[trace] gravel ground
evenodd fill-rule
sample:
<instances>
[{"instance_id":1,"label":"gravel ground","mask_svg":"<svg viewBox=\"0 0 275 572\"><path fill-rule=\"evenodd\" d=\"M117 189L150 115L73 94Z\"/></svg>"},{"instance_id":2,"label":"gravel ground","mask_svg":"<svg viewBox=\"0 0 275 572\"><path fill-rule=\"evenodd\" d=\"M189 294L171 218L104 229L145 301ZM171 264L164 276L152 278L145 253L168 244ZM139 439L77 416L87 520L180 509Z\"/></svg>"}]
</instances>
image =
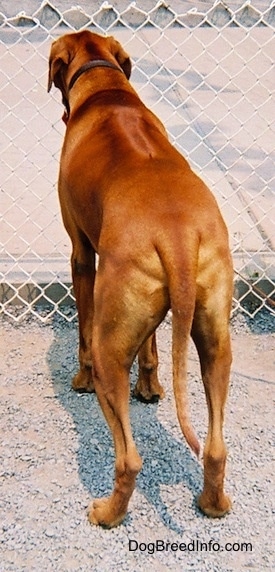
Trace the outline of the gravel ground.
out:
<instances>
[{"instance_id":1,"label":"gravel ground","mask_svg":"<svg viewBox=\"0 0 275 572\"><path fill-rule=\"evenodd\" d=\"M182 439L176 418L171 386L170 341L170 325L167 319L159 329L160 378L168 394L159 405L145 405L131 399L131 412L135 439L144 462L130 506L129 513L123 524L112 530L91 526L85 516L91 498L109 494L112 486L114 454L110 435L94 395L78 395L70 389L71 378L77 367L77 327L57 317L45 326L32 317L19 326L2 317L0 345L1 354L0 477L1 481L0 572L36 571L45 572L90 571L179 571L214 572L274 570L274 506L272 512L274 465L272 461L272 434L274 417L272 400L274 392L274 317L263 313L250 321L240 314L232 320L234 358L231 386L226 415L225 436L229 452L226 487L234 502L232 512L222 520L210 520L198 511L194 500L202 486L202 468ZM206 406L195 351L191 346L189 368L189 383L192 419L201 441L205 439L206 421ZM137 371L134 365L131 382L134 386Z\"/></svg>"}]
</instances>

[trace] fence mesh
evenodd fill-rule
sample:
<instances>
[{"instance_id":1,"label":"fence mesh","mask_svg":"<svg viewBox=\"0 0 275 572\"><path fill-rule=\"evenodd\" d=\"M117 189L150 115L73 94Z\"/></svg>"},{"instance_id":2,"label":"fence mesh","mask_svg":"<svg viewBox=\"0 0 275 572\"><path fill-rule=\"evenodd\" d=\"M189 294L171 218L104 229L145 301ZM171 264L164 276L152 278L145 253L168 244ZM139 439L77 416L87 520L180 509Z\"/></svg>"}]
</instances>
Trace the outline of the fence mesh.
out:
<instances>
[{"instance_id":1,"label":"fence mesh","mask_svg":"<svg viewBox=\"0 0 275 572\"><path fill-rule=\"evenodd\" d=\"M30 313L45 321L56 312L72 320L75 314L69 264L70 244L61 221L56 189L58 165L64 130L59 92L47 94L47 62L51 40L64 33L85 28L103 34L113 34L129 52L134 64L131 80L143 100L164 122L172 142L187 158L196 172L205 180L216 196L229 229L236 278L235 309L240 307L252 317L264 306L275 314L274 218L274 135L275 127L274 104L274 44L275 2L260 11L247 2L237 9L231 9L223 2L215 2L205 11L190 9L180 13L181 1L168 4L161 1L145 11L133 3L120 10L107 2L92 9L90 2L62 11L52 2L44 1L33 13L5 14L0 12L0 90L1 208L0 300L2 312L18 320ZM44 303L44 312L37 309Z\"/></svg>"}]
</instances>

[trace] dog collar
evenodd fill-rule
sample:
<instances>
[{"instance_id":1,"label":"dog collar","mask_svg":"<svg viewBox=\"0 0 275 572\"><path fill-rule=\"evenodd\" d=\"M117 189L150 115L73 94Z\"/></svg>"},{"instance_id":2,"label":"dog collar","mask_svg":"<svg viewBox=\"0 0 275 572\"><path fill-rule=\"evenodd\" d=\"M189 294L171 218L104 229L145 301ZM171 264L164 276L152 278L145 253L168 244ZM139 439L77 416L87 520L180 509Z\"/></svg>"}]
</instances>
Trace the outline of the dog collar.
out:
<instances>
[{"instance_id":1,"label":"dog collar","mask_svg":"<svg viewBox=\"0 0 275 572\"><path fill-rule=\"evenodd\" d=\"M84 73L89 70L93 68L100 67L106 67L122 72L120 73L124 73L122 69L111 62L104 60L98 59L100 60L92 60L86 63L79 68L74 74L71 79L69 83L68 89L71 90L78 78Z\"/></svg>"}]
</instances>

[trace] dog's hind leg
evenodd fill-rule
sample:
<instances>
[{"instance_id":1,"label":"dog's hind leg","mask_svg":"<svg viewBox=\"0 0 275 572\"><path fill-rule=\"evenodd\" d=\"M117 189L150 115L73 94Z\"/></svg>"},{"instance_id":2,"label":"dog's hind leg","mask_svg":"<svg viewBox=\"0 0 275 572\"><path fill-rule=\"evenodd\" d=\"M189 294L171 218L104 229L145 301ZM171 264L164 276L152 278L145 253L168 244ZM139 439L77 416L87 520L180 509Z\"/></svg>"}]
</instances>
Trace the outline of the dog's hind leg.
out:
<instances>
[{"instance_id":1,"label":"dog's hind leg","mask_svg":"<svg viewBox=\"0 0 275 572\"><path fill-rule=\"evenodd\" d=\"M93 375L96 393L102 409L113 435L116 456L115 467L115 482L113 491L110 498L95 500L89 510L89 519L92 523L110 527L117 525L122 521L127 511L128 503L134 489L136 477L142 466L142 462L135 445L132 434L129 416L129 401L130 393L129 372L135 357L145 340L152 334L166 312L166 294L160 289L154 292L150 282L145 287L143 275L135 272L135 281L128 262L118 269L118 265L101 258L95 284L93 338L92 349ZM124 276L118 288L114 291L114 285L118 280L118 276Z\"/></svg>"},{"instance_id":2,"label":"dog's hind leg","mask_svg":"<svg viewBox=\"0 0 275 572\"><path fill-rule=\"evenodd\" d=\"M135 445L132 434L129 417L129 368L117 363L115 357L116 349L103 345L100 351L108 351L104 355L102 360L94 353L94 378L96 393L102 409L111 430L114 442L116 459L115 464L115 482L111 497L94 500L90 506L88 516L91 523L109 527L119 525L126 515L129 501L135 487L136 477L142 466L142 462Z\"/></svg>"},{"instance_id":3,"label":"dog's hind leg","mask_svg":"<svg viewBox=\"0 0 275 572\"><path fill-rule=\"evenodd\" d=\"M231 303L231 284L224 274L225 279L222 284L217 274L216 281L212 288L206 288L202 291L198 290L198 297L192 329L192 336L198 352L200 360L202 377L204 385L208 407L209 421L208 431L204 451L204 489L198 500L199 507L207 515L213 517L223 516L231 507L230 499L224 494L223 486L224 481L226 458L226 449L223 438L223 428L224 408L228 390L231 359L231 349L229 331L229 318Z\"/></svg>"},{"instance_id":4,"label":"dog's hind leg","mask_svg":"<svg viewBox=\"0 0 275 572\"><path fill-rule=\"evenodd\" d=\"M140 349L138 354L139 376L134 392L135 396L142 401L148 403L156 402L164 397L165 393L163 388L158 381L157 369L158 365L158 359L156 339L155 331L143 344Z\"/></svg>"},{"instance_id":5,"label":"dog's hind leg","mask_svg":"<svg viewBox=\"0 0 275 572\"><path fill-rule=\"evenodd\" d=\"M131 356L125 349L125 329L122 334L119 323L115 324L104 322L95 312L95 324L93 342L93 377L97 396L100 404L113 436L116 457L115 466L115 483L113 491L109 498L98 499L93 502L89 510L89 519L91 523L109 527L117 526L126 515L128 503L134 489L136 476L142 467L142 462L135 445L132 434L129 416L129 401L130 393L129 372L134 356L134 351Z\"/></svg>"}]
</instances>

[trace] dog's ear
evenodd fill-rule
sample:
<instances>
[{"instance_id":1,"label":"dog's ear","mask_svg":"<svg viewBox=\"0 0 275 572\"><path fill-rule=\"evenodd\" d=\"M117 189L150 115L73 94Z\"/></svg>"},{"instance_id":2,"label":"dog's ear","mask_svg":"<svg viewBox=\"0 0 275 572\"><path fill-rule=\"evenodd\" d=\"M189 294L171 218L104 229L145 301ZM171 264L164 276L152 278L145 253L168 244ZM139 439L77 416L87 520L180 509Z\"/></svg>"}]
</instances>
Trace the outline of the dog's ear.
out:
<instances>
[{"instance_id":1,"label":"dog's ear","mask_svg":"<svg viewBox=\"0 0 275 572\"><path fill-rule=\"evenodd\" d=\"M113 54L121 68L122 68L128 80L130 78L132 66L131 61L129 56L122 47L120 43L112 37L109 38L110 42L110 47L112 55Z\"/></svg>"},{"instance_id":2,"label":"dog's ear","mask_svg":"<svg viewBox=\"0 0 275 572\"><path fill-rule=\"evenodd\" d=\"M52 46L49 61L48 89L48 93L49 92L53 84L60 89L62 88L62 74L69 64L71 60L69 51L65 46L58 48L58 40L52 44Z\"/></svg>"}]
</instances>

